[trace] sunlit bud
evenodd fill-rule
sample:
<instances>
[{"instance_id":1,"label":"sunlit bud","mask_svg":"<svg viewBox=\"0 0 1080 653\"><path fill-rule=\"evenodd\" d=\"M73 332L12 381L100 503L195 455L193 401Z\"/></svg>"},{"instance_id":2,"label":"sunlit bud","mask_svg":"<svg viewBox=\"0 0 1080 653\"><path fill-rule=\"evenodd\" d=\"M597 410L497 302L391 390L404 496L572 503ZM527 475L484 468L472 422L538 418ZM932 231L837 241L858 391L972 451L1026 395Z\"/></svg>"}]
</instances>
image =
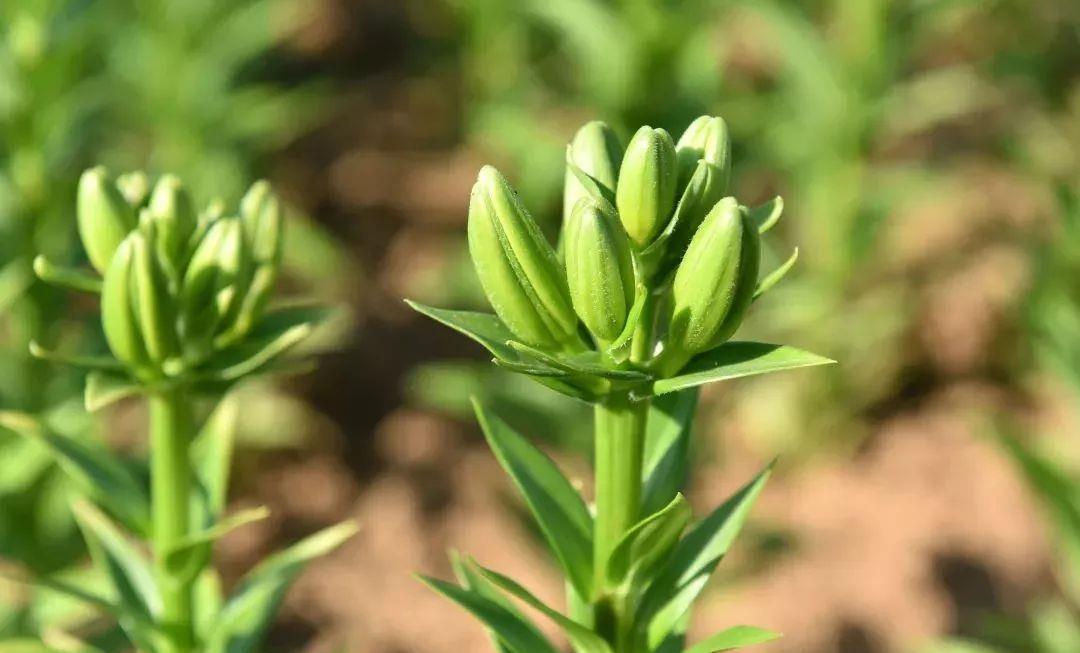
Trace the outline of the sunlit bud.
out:
<instances>
[{"instance_id":1,"label":"sunlit bud","mask_svg":"<svg viewBox=\"0 0 1080 653\"><path fill-rule=\"evenodd\" d=\"M240 219L233 217L223 217L212 223L190 259L183 281L181 293L182 321L185 343L195 345L197 349L206 346L214 333L227 326L235 311L239 309L239 304L250 261Z\"/></svg>"},{"instance_id":2,"label":"sunlit bud","mask_svg":"<svg viewBox=\"0 0 1080 653\"><path fill-rule=\"evenodd\" d=\"M653 129L646 126L638 130L627 148L620 170L616 192L616 201L620 219L633 245L639 248L646 246L662 231L671 215L677 186L677 174L674 144L669 134L661 129Z\"/></svg>"},{"instance_id":3,"label":"sunlit bud","mask_svg":"<svg viewBox=\"0 0 1080 653\"><path fill-rule=\"evenodd\" d=\"M676 147L680 184L686 183L694 173L700 160L718 168L721 174L720 180L722 188L721 192L726 192L731 168L731 148L729 132L726 123L722 118L714 116L700 116L689 126L680 138Z\"/></svg>"},{"instance_id":4,"label":"sunlit bud","mask_svg":"<svg viewBox=\"0 0 1080 653\"><path fill-rule=\"evenodd\" d=\"M485 293L497 314L512 332L525 343L540 347L563 348L577 341L577 319L572 308L565 276L553 250L504 177L492 166L485 166L480 172L471 194L468 224L468 235L470 254Z\"/></svg>"},{"instance_id":5,"label":"sunlit bud","mask_svg":"<svg viewBox=\"0 0 1080 653\"><path fill-rule=\"evenodd\" d=\"M586 124L577 131L568 149L568 161L593 178L605 192L609 194L609 200L614 197L622 156L622 148L615 133L605 122L593 121ZM590 195L573 173L568 169L565 176L563 215L564 219L568 218L580 199Z\"/></svg>"},{"instance_id":6,"label":"sunlit bud","mask_svg":"<svg viewBox=\"0 0 1080 653\"><path fill-rule=\"evenodd\" d=\"M111 259L120 244L137 223L134 211L110 178L105 168L97 167L84 172L79 183L77 203L77 220L79 233L88 257L94 268L103 274L109 268Z\"/></svg>"},{"instance_id":7,"label":"sunlit bud","mask_svg":"<svg viewBox=\"0 0 1080 653\"><path fill-rule=\"evenodd\" d=\"M149 179L145 173L140 171L135 171L119 175L116 181L116 185L121 192L128 204L136 208L141 207L146 201L149 195L150 189Z\"/></svg>"},{"instance_id":8,"label":"sunlit bud","mask_svg":"<svg viewBox=\"0 0 1080 653\"><path fill-rule=\"evenodd\" d=\"M140 334L140 328L134 311L135 301L135 292L133 280L134 254L133 241L136 235L133 234L118 246L104 275L101 301L103 329L110 348L116 358L122 362L136 369L144 369L150 361Z\"/></svg>"},{"instance_id":9,"label":"sunlit bud","mask_svg":"<svg viewBox=\"0 0 1080 653\"><path fill-rule=\"evenodd\" d=\"M681 198L675 209L673 231L666 245L664 274L673 269L682 258L690 242L707 215L724 196L725 183L718 168L703 161L699 161L695 171L686 185Z\"/></svg>"},{"instance_id":10,"label":"sunlit bud","mask_svg":"<svg viewBox=\"0 0 1080 653\"><path fill-rule=\"evenodd\" d=\"M178 278L183 269L187 247L197 223L196 215L191 198L178 178L172 175L164 175L155 186L146 213L155 225L155 251L172 278Z\"/></svg>"},{"instance_id":11,"label":"sunlit bud","mask_svg":"<svg viewBox=\"0 0 1080 653\"><path fill-rule=\"evenodd\" d=\"M617 218L609 208L588 199L583 199L576 205L566 223L564 235L566 268L569 289L574 309L581 320L594 335L602 341L612 341L621 334L634 299L634 277L632 256L629 242Z\"/></svg>"},{"instance_id":12,"label":"sunlit bud","mask_svg":"<svg viewBox=\"0 0 1080 653\"><path fill-rule=\"evenodd\" d=\"M267 181L259 181L252 185L242 200L240 206L241 220L250 245L253 261L258 264L278 264L281 254L283 223L283 215L281 203Z\"/></svg>"},{"instance_id":13,"label":"sunlit bud","mask_svg":"<svg viewBox=\"0 0 1080 653\"><path fill-rule=\"evenodd\" d=\"M131 243L132 267L131 274L135 316L139 325L143 344L150 359L157 364L177 354L175 326L175 307L167 288L166 280L152 249L153 234L140 230L133 233L127 241Z\"/></svg>"},{"instance_id":14,"label":"sunlit bud","mask_svg":"<svg viewBox=\"0 0 1080 653\"><path fill-rule=\"evenodd\" d=\"M671 321L665 346L675 351L692 355L713 348L728 339L737 328L752 298L757 278L760 254L757 230L740 209L735 199L730 197L720 201L704 220L694 236L676 272L673 284Z\"/></svg>"}]
</instances>

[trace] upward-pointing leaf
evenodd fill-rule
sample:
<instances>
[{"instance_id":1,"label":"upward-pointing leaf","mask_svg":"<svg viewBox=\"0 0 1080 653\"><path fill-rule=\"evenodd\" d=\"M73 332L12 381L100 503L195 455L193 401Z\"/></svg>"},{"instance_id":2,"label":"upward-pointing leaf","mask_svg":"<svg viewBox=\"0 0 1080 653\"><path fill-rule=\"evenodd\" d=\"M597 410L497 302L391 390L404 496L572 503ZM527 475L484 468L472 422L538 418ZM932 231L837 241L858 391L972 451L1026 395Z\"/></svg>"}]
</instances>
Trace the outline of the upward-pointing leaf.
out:
<instances>
[{"instance_id":1,"label":"upward-pointing leaf","mask_svg":"<svg viewBox=\"0 0 1080 653\"><path fill-rule=\"evenodd\" d=\"M333 550L354 534L358 527L350 521L323 530L268 558L248 574L221 610L217 621L210 630L204 646L205 653L249 653L257 648L288 587L309 561Z\"/></svg>"},{"instance_id":2,"label":"upward-pointing leaf","mask_svg":"<svg viewBox=\"0 0 1080 653\"><path fill-rule=\"evenodd\" d=\"M747 519L751 507L771 473L772 464L707 517L696 525L674 549L668 560L644 595L638 613L638 622L646 626L650 650L656 648L674 628L701 591L715 567L728 550Z\"/></svg>"},{"instance_id":3,"label":"upward-pointing leaf","mask_svg":"<svg viewBox=\"0 0 1080 653\"><path fill-rule=\"evenodd\" d=\"M579 594L584 597L592 597L592 519L580 495L559 470L553 461L498 418L486 412L478 402L474 402L477 417L485 436L497 459L513 480L539 524L551 549Z\"/></svg>"},{"instance_id":4,"label":"upward-pointing leaf","mask_svg":"<svg viewBox=\"0 0 1080 653\"><path fill-rule=\"evenodd\" d=\"M157 650L154 641L159 635L152 626L161 611L161 597L150 564L143 552L137 549L123 532L97 508L87 501L79 500L73 506L74 514L86 540L92 558L97 567L105 571L115 592L118 605L117 621L135 644L142 650Z\"/></svg>"},{"instance_id":5,"label":"upward-pointing leaf","mask_svg":"<svg viewBox=\"0 0 1080 653\"><path fill-rule=\"evenodd\" d=\"M684 653L719 653L743 647L772 641L781 637L778 633L751 626L735 626L709 637L687 649Z\"/></svg>"},{"instance_id":6,"label":"upward-pointing leaf","mask_svg":"<svg viewBox=\"0 0 1080 653\"><path fill-rule=\"evenodd\" d=\"M419 579L431 588L454 602L472 614L494 633L511 653L558 653L554 646L529 622L523 617L512 612L504 606L476 592L436 579L420 575Z\"/></svg>"},{"instance_id":7,"label":"upward-pointing leaf","mask_svg":"<svg viewBox=\"0 0 1080 653\"><path fill-rule=\"evenodd\" d=\"M496 603L521 619L526 620L509 599L481 574L477 564L472 560L454 551L450 551L450 560L455 576L462 587ZM488 628L494 646L501 653L510 653L509 649L492 629Z\"/></svg>"},{"instance_id":8,"label":"upward-pointing leaf","mask_svg":"<svg viewBox=\"0 0 1080 653\"><path fill-rule=\"evenodd\" d=\"M512 579L494 571L480 567L482 573L491 582L503 590L539 611L556 623L568 637L577 653L611 653L611 648L602 638L591 630L546 605L530 592Z\"/></svg>"},{"instance_id":9,"label":"upward-pointing leaf","mask_svg":"<svg viewBox=\"0 0 1080 653\"><path fill-rule=\"evenodd\" d=\"M195 523L207 529L221 515L225 507L238 413L238 402L228 396L217 405L200 430L189 449L195 478L193 508L195 512L192 516Z\"/></svg>"},{"instance_id":10,"label":"upward-pointing leaf","mask_svg":"<svg viewBox=\"0 0 1080 653\"><path fill-rule=\"evenodd\" d=\"M642 503L642 514L647 515L657 512L671 501L681 489L686 480L693 419L698 401L698 390L694 388L659 396L653 400L648 416L643 467L643 479L644 487Z\"/></svg>"}]
</instances>

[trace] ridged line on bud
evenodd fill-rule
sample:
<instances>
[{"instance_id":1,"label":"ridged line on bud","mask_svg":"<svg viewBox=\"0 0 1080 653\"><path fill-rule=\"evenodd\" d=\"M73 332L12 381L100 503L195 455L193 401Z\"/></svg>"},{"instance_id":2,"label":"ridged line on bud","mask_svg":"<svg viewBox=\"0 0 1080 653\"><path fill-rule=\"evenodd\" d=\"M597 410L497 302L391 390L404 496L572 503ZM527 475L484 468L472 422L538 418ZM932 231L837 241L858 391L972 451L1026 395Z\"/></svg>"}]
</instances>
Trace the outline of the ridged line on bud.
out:
<instances>
[{"instance_id":1,"label":"ridged line on bud","mask_svg":"<svg viewBox=\"0 0 1080 653\"><path fill-rule=\"evenodd\" d=\"M134 288L132 276L132 270L134 262L134 248L131 236L118 246L104 275L101 300L103 329L110 348L118 360L136 369L145 368L150 361L142 339L134 310Z\"/></svg>"},{"instance_id":2,"label":"ridged line on bud","mask_svg":"<svg viewBox=\"0 0 1080 653\"><path fill-rule=\"evenodd\" d=\"M554 252L506 180L492 166L484 166L471 193L468 228L470 254L483 288L494 310L511 331L525 343L539 347L562 348L576 339L577 319L572 309L565 277Z\"/></svg>"},{"instance_id":3,"label":"ridged line on bud","mask_svg":"<svg viewBox=\"0 0 1080 653\"><path fill-rule=\"evenodd\" d=\"M130 239L132 250L132 282L134 287L133 306L147 354L153 362L160 363L176 354L176 341L174 311L163 274L156 262L147 234L140 231L132 234Z\"/></svg>"},{"instance_id":4,"label":"ridged line on bud","mask_svg":"<svg viewBox=\"0 0 1080 653\"><path fill-rule=\"evenodd\" d=\"M635 282L630 244L616 216L593 200L582 199L573 210L566 225L565 246L567 277L573 306L578 316L590 331L603 342L609 342L617 338L622 331L634 300Z\"/></svg>"},{"instance_id":5,"label":"ridged line on bud","mask_svg":"<svg viewBox=\"0 0 1080 653\"><path fill-rule=\"evenodd\" d=\"M731 145L727 124L720 116L700 116L693 121L680 138L676 146L680 184L686 183L694 173L699 161L703 161L715 167L721 172L722 192L726 193L730 175L731 163Z\"/></svg>"}]
</instances>

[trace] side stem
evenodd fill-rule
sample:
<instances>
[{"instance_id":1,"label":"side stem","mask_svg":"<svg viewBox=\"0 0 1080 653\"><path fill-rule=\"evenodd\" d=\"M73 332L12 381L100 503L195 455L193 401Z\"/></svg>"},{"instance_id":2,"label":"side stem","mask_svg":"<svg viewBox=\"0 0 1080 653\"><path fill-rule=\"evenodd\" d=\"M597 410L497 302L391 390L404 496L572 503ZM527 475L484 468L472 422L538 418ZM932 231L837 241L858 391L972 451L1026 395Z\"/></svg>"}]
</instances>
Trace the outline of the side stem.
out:
<instances>
[{"instance_id":1,"label":"side stem","mask_svg":"<svg viewBox=\"0 0 1080 653\"><path fill-rule=\"evenodd\" d=\"M189 456L189 446L193 433L193 410L190 398L182 388L157 391L149 396L150 418L152 520L152 541L163 604L163 619L167 636L168 653L190 653L193 643L192 620L192 582L171 576L164 563L166 553L190 532L190 520L191 470Z\"/></svg>"}]
</instances>

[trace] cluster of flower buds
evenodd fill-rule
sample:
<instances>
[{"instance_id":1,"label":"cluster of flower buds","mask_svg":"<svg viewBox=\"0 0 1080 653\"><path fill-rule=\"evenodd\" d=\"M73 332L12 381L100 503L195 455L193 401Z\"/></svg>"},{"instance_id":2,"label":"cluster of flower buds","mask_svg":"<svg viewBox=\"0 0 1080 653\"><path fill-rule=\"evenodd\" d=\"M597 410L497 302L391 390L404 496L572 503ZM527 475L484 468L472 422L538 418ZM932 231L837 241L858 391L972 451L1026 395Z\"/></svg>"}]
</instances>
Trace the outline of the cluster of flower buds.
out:
<instances>
[{"instance_id":1,"label":"cluster of flower buds","mask_svg":"<svg viewBox=\"0 0 1080 653\"><path fill-rule=\"evenodd\" d=\"M676 142L666 130L641 126L624 149L614 131L602 122L589 122L578 131L568 148L563 227L558 250L553 249L506 179L492 167L482 169L472 192L468 223L470 251L483 288L498 317L522 345L562 357L596 352L603 366L643 370L655 376L673 375L696 355L719 346L734 334L752 300L764 289L759 283L760 235L778 219L779 200L757 209L747 208L728 195L732 153L726 123L719 117L703 116L694 121ZM628 343L639 330L650 338L646 351L631 359Z\"/></svg>"},{"instance_id":2,"label":"cluster of flower buds","mask_svg":"<svg viewBox=\"0 0 1080 653\"><path fill-rule=\"evenodd\" d=\"M104 278L101 287L102 320L106 338L113 355L143 383L183 375L244 338L260 320L275 283L280 265L283 219L281 204L266 182L256 182L241 201L238 214L227 214L221 202L213 203L199 214L180 180L171 174L161 177L152 187L145 174L135 173L113 178L101 166L84 172L78 188L77 217L80 236L91 264Z\"/></svg>"}]
</instances>

